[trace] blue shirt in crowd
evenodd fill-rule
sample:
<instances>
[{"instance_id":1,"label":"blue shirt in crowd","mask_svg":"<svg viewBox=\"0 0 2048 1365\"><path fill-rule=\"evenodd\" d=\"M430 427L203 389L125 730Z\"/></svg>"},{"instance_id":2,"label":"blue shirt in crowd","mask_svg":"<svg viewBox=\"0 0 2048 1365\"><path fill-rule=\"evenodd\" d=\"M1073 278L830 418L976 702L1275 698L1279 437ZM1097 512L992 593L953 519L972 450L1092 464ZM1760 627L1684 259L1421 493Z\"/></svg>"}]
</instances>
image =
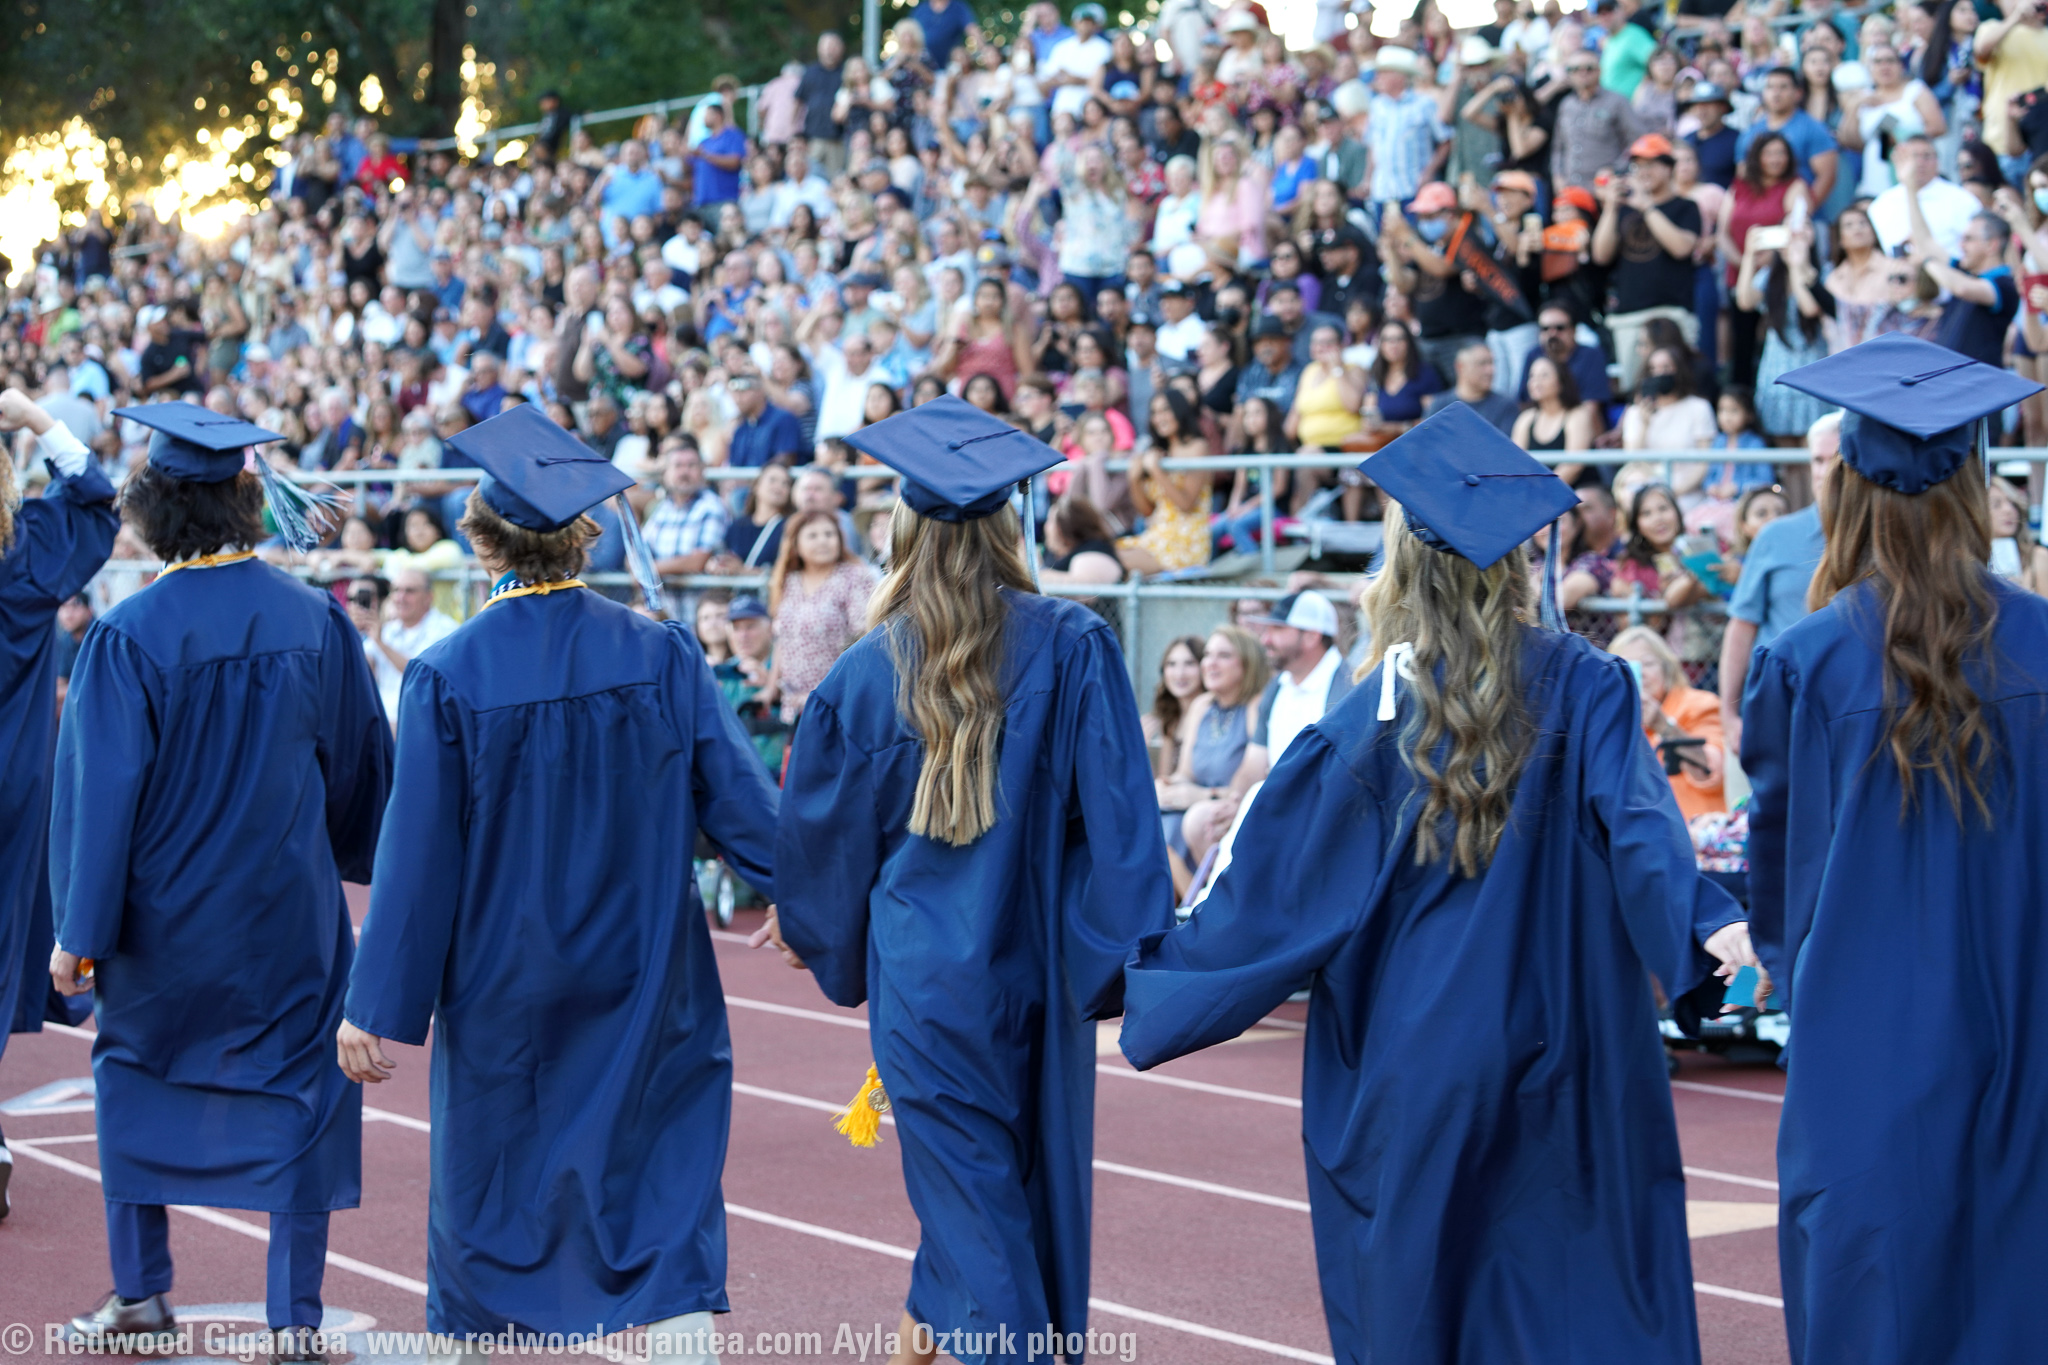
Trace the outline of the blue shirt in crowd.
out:
<instances>
[{"instance_id":1,"label":"blue shirt in crowd","mask_svg":"<svg viewBox=\"0 0 2048 1365\"><path fill-rule=\"evenodd\" d=\"M1771 521L1758 534L1744 563L1728 609L1730 617L1757 625L1757 647L1767 646L1784 630L1808 614L1807 590L1826 546L1816 505Z\"/></svg>"},{"instance_id":2,"label":"blue shirt in crowd","mask_svg":"<svg viewBox=\"0 0 2048 1365\"><path fill-rule=\"evenodd\" d=\"M935 70L944 70L952 51L965 35L967 29L977 23L976 16L964 0L952 0L942 9L936 8L929 0L925 0L913 10L911 17L920 27L927 47L927 64Z\"/></svg>"},{"instance_id":3,"label":"blue shirt in crowd","mask_svg":"<svg viewBox=\"0 0 2048 1365\"><path fill-rule=\"evenodd\" d=\"M750 421L743 418L736 423L731 435L728 448L728 464L737 467L757 468L767 464L778 455L802 456L806 448L798 418L784 409L769 403L758 418Z\"/></svg>"},{"instance_id":4,"label":"blue shirt in crowd","mask_svg":"<svg viewBox=\"0 0 2048 1365\"><path fill-rule=\"evenodd\" d=\"M1765 116L1758 116L1741 135L1736 144L1736 155L1739 160L1746 156L1752 143L1765 132L1776 132L1785 138L1792 152L1797 172L1803 180L1811 183L1815 177L1811 163L1813 156L1838 151L1836 139L1824 125L1802 110L1796 110L1782 128L1770 129Z\"/></svg>"},{"instance_id":5,"label":"blue shirt in crowd","mask_svg":"<svg viewBox=\"0 0 2048 1365\"><path fill-rule=\"evenodd\" d=\"M737 165L729 171L700 158L694 162L693 204L700 206L735 201L739 198L741 171ZM699 144L697 150L713 155L744 158L747 152L747 135L739 129L728 125Z\"/></svg>"}]
</instances>

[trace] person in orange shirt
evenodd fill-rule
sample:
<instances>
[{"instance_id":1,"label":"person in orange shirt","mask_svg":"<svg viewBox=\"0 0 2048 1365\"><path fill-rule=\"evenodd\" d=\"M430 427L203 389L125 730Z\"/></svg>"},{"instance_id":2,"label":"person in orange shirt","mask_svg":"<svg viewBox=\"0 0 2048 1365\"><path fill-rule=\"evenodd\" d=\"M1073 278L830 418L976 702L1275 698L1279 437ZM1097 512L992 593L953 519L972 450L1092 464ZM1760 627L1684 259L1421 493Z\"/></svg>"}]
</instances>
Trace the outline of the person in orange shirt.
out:
<instances>
[{"instance_id":1,"label":"person in orange shirt","mask_svg":"<svg viewBox=\"0 0 2048 1365\"><path fill-rule=\"evenodd\" d=\"M1705 740L1705 745L1676 750L1685 760L1669 780L1682 815L1689 822L1700 814L1727 810L1723 787L1724 741L1717 695L1688 685L1681 663L1662 635L1644 625L1623 630L1609 646L1609 652L1636 664L1643 702L1645 736L1653 743L1688 737Z\"/></svg>"}]
</instances>

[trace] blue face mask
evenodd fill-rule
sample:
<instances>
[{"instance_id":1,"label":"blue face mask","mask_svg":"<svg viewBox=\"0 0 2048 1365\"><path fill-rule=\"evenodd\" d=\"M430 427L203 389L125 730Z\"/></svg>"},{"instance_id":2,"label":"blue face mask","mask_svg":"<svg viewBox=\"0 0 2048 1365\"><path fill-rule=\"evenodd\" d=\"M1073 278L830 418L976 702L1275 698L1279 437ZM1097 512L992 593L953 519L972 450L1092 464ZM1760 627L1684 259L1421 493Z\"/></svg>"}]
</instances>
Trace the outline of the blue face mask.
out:
<instances>
[{"instance_id":1,"label":"blue face mask","mask_svg":"<svg viewBox=\"0 0 2048 1365\"><path fill-rule=\"evenodd\" d=\"M1441 241L1448 235L1451 225L1447 219L1432 218L1424 220L1417 224L1417 231L1424 240L1432 243Z\"/></svg>"},{"instance_id":2,"label":"blue face mask","mask_svg":"<svg viewBox=\"0 0 2048 1365\"><path fill-rule=\"evenodd\" d=\"M2033 200L2037 208L2044 213L2048 213L2048 189L2035 189L2032 193Z\"/></svg>"}]
</instances>

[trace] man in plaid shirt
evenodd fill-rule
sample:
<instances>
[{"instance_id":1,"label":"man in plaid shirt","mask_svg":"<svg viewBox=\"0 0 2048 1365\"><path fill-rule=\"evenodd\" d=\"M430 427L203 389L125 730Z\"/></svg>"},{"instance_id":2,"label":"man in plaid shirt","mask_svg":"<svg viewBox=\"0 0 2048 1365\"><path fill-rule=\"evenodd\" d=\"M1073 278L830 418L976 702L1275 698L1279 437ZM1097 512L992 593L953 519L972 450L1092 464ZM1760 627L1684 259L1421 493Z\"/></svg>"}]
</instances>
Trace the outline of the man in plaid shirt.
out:
<instances>
[{"instance_id":1,"label":"man in plaid shirt","mask_svg":"<svg viewBox=\"0 0 2048 1365\"><path fill-rule=\"evenodd\" d=\"M679 433L665 442L667 454L662 481L662 494L650 511L643 530L658 573L665 576L702 573L714 553L723 548L730 517L724 502L706 484L703 461L695 439ZM686 595L672 588L667 593L671 615L679 619L689 619Z\"/></svg>"}]
</instances>

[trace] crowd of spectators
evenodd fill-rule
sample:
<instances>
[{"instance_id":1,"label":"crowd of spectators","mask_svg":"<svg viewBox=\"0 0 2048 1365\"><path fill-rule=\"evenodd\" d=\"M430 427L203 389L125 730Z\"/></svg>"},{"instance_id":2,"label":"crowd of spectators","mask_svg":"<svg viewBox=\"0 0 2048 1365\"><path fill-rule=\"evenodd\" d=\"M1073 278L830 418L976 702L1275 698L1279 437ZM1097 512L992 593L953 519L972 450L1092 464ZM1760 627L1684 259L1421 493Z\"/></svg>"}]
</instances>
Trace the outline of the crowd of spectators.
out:
<instances>
[{"instance_id":1,"label":"crowd of spectators","mask_svg":"<svg viewBox=\"0 0 2048 1365\"><path fill-rule=\"evenodd\" d=\"M1622 466L1560 459L1584 501L1568 524L1562 596L1575 626L1605 644L1644 616L1666 653L1630 646L1667 697L1724 687L1724 607L1742 619L1761 527L1814 496L1802 456L1775 467L1718 454L1803 444L1826 409L1772 381L1788 369L1895 330L2031 374L2048 365L2048 79L2048 30L2034 1L1899 3L1849 16L1828 0L1685 0L1673 11L1628 0L1496 0L1491 22L1457 30L1432 0L1382 38L1363 4L1317 3L1311 32L1282 36L1261 4L1182 0L1148 30L1112 30L1100 4L1030 4L1015 34L999 35L963 0L922 0L869 66L835 33L752 95L728 79L677 119L584 127L550 97L541 131L501 164L418 148L342 115L291 139L264 208L208 240L134 206L113 225L89 214L11 288L0 330L0 374L34 393L117 474L140 457L147 431L109 416L121 402L197 401L283 433L265 456L305 472L390 471L416 477L348 486L349 514L311 563L357 615L381 682L473 608L458 523L469 486L449 437L518 403L535 403L637 480L629 500L664 575L742 578L739 595L672 586L670 611L692 615L771 765L809 690L858 631L886 544L892 481L844 437L949 391L1064 451L1039 500L1054 582L1202 573L1218 553L1256 551L1268 491L1287 536L1308 519L1376 520L1381 501L1354 469L1244 469L1230 455L1372 451L1448 402L1463 401L1533 452L1645 451ZM1203 836L1247 786L1269 665L1303 686L1284 651L1229 631L1170 649L1161 689L1162 796ZM2013 526L2005 571L2042 587L2038 481L2023 472L1998 503ZM2048 445L2048 406L2030 400L2000 439ZM602 507L596 569L622 566L616 512ZM1656 606L1627 614L1580 604L1633 595Z\"/></svg>"}]
</instances>

